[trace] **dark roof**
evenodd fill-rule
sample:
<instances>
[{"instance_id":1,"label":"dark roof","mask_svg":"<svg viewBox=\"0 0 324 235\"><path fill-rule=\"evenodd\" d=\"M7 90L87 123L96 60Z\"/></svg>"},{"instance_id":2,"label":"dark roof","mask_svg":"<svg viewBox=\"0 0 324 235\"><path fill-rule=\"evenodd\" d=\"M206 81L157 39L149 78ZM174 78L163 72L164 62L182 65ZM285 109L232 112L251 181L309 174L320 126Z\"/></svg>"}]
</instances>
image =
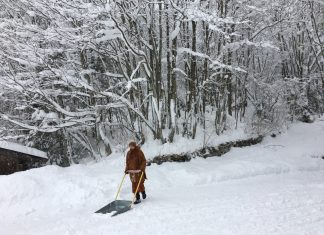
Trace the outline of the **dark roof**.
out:
<instances>
[{"instance_id":1,"label":"dark roof","mask_svg":"<svg viewBox=\"0 0 324 235\"><path fill-rule=\"evenodd\" d=\"M20 144L7 141L0 141L0 148L13 151L16 152L41 158L46 159L48 159L46 152L44 152L40 150L22 145Z\"/></svg>"}]
</instances>

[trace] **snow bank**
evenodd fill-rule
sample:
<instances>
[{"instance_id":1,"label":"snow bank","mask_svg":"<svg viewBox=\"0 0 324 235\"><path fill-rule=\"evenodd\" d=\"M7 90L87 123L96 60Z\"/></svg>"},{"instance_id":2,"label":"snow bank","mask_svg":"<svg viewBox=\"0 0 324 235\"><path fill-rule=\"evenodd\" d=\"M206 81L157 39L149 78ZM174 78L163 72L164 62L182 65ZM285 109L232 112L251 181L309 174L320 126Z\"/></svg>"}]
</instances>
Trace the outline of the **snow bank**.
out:
<instances>
[{"instance_id":1,"label":"snow bank","mask_svg":"<svg viewBox=\"0 0 324 235\"><path fill-rule=\"evenodd\" d=\"M207 129L205 133L202 129L197 130L196 137L195 139L189 139L180 135L175 135L173 143L166 143L162 145L160 140L152 140L147 142L141 147L144 152L147 159L152 159L157 156L172 154L187 153L193 152L198 150L204 147L204 137L205 139L205 146L217 146L223 143L237 140L246 139L253 137L245 132L243 126L241 126L237 129L231 129L225 132L218 137L213 129L213 133L209 133Z\"/></svg>"}]
</instances>

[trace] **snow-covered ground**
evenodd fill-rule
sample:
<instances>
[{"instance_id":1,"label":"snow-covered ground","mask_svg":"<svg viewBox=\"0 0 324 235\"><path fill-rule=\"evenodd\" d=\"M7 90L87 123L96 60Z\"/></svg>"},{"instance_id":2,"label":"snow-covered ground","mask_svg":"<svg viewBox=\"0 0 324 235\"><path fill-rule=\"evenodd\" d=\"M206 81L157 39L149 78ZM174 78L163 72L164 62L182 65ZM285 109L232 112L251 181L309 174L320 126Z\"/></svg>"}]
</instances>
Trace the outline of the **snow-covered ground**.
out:
<instances>
[{"instance_id":1,"label":"snow-covered ground","mask_svg":"<svg viewBox=\"0 0 324 235\"><path fill-rule=\"evenodd\" d=\"M278 234L287 235L320 235L324 234L324 160L319 157L324 155L324 121L319 121L312 124L299 123L292 126L287 132L276 138L266 138L262 144L241 149L236 148L220 158L196 159L188 163L166 163L160 166L154 165L147 168L148 180L146 185L149 198L129 212L113 217L109 215L96 214L92 213L114 199L117 186L123 174L124 156L117 154L100 162L63 168L51 166L6 176L0 176L0 235L94 235L165 234L200 234L221 235L225 234L246 235ZM121 193L121 198L130 199L130 184L128 179Z\"/></svg>"},{"instance_id":2,"label":"snow-covered ground","mask_svg":"<svg viewBox=\"0 0 324 235\"><path fill-rule=\"evenodd\" d=\"M161 140L155 140L148 141L141 147L145 154L148 159L151 159L156 156L171 154L178 154L188 152L193 152L198 150L206 146L216 146L227 142L234 141L240 139L247 139L253 137L257 137L257 135L248 134L245 130L246 129L246 125L242 123L238 123L238 128L234 130L235 121L228 118L228 122L231 123L232 127L227 129L222 135L218 136L216 133L214 125L215 125L212 117L209 117L206 122L206 130L201 129L197 129L195 139L190 139L188 143L188 138L180 135L175 135L173 143L168 143L161 145ZM167 130L164 134L164 136L168 136ZM146 133L147 137L151 134ZM149 139L153 139L152 135ZM211 115L211 112L208 114Z\"/></svg>"}]
</instances>

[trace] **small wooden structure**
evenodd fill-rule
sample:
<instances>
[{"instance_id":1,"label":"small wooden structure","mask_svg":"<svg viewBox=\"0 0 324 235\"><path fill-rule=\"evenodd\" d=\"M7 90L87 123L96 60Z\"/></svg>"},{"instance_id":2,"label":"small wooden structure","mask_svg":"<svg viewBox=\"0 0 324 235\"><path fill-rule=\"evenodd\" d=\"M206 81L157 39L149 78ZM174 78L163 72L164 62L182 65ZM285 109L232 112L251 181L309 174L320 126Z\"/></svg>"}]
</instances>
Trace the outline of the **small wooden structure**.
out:
<instances>
[{"instance_id":1,"label":"small wooden structure","mask_svg":"<svg viewBox=\"0 0 324 235\"><path fill-rule=\"evenodd\" d=\"M0 175L5 175L15 173L15 172L27 170L33 168L44 166L48 161L46 153L36 149L24 146L19 144L6 141L0 141Z\"/></svg>"}]
</instances>

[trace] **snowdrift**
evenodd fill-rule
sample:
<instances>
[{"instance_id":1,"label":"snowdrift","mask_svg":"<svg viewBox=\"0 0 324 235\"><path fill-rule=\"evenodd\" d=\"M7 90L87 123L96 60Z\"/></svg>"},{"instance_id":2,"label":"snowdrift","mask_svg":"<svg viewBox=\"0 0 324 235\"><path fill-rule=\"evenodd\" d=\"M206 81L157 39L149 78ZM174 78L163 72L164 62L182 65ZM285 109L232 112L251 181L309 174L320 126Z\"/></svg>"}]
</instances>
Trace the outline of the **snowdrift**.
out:
<instances>
[{"instance_id":1,"label":"snowdrift","mask_svg":"<svg viewBox=\"0 0 324 235\"><path fill-rule=\"evenodd\" d=\"M49 166L7 176L0 176L0 184L2 188L0 192L0 235L9 235L90 234L197 234L313 234L324 234L324 160L320 157L324 156L324 121L318 121L312 124L299 123L294 125L285 133L275 138L268 137L260 144L244 148L234 148L222 158L195 159L187 163L165 163L160 166L154 164L147 169L148 180L146 184L148 195L148 199L130 211L113 219L109 216L92 213L113 199L119 182L123 174L125 160L123 154L116 154L98 163L79 164L68 168ZM122 199L131 199L130 184L128 180L120 195Z\"/></svg>"}]
</instances>

